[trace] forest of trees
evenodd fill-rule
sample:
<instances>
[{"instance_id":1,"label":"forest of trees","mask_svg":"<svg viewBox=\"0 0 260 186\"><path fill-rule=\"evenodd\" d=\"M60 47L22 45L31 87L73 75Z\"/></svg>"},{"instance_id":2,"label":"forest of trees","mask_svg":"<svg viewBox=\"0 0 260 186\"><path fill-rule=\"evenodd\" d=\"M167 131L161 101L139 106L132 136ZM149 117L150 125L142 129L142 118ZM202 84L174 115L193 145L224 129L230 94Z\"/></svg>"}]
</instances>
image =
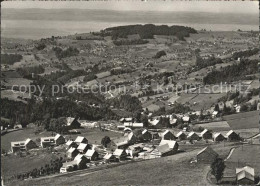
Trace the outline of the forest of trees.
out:
<instances>
[{"instance_id":1,"label":"forest of trees","mask_svg":"<svg viewBox=\"0 0 260 186\"><path fill-rule=\"evenodd\" d=\"M1 54L1 64L5 64L12 65L16 62L20 62L22 59L23 58L22 55L18 54Z\"/></svg>"},{"instance_id":2,"label":"forest of trees","mask_svg":"<svg viewBox=\"0 0 260 186\"><path fill-rule=\"evenodd\" d=\"M34 47L38 50L43 50L45 47L46 49L46 47L45 43L41 42L39 43Z\"/></svg>"},{"instance_id":3,"label":"forest of trees","mask_svg":"<svg viewBox=\"0 0 260 186\"><path fill-rule=\"evenodd\" d=\"M215 58L214 56L209 57L208 59L204 59L202 58L198 55L196 55L196 68L193 70L197 70L196 71L203 68L210 66L211 66L222 63L224 62L219 58Z\"/></svg>"},{"instance_id":4,"label":"forest of trees","mask_svg":"<svg viewBox=\"0 0 260 186\"><path fill-rule=\"evenodd\" d=\"M45 70L43 66L41 65L37 65L39 66L24 67L18 68L17 71L21 76L31 79L29 78L32 78L32 74L40 74L45 72Z\"/></svg>"},{"instance_id":5,"label":"forest of trees","mask_svg":"<svg viewBox=\"0 0 260 186\"><path fill-rule=\"evenodd\" d=\"M1 115L6 118L10 118L12 123L16 122L16 117L18 122L25 126L30 123L38 121L43 121L47 119L54 118L58 119L58 118L71 116L76 117L80 117L81 119L94 120L101 120L118 119L119 117L112 112L109 107L104 105L100 107L92 107L88 105L90 104L84 103L78 104L72 100L66 99L57 100L55 99L45 99L41 102L37 102L33 99L29 100L27 104L10 100L6 99L1 99L2 108L1 111ZM54 127L49 126L45 129L54 130L56 126ZM61 127L56 130L60 130ZM48 124L45 123L44 126ZM60 122L55 122L58 123Z\"/></svg>"},{"instance_id":6,"label":"forest of trees","mask_svg":"<svg viewBox=\"0 0 260 186\"><path fill-rule=\"evenodd\" d=\"M53 51L54 51L57 58L60 59L72 56L75 56L79 54L79 50L76 48L72 47L66 48L68 49L63 50L59 47L53 47Z\"/></svg>"},{"instance_id":7,"label":"forest of trees","mask_svg":"<svg viewBox=\"0 0 260 186\"><path fill-rule=\"evenodd\" d=\"M255 49L251 49L243 51L235 52L232 56L233 58L237 60L239 58L245 57L249 57L253 55L259 54L259 48L253 48Z\"/></svg>"},{"instance_id":8,"label":"forest of trees","mask_svg":"<svg viewBox=\"0 0 260 186\"><path fill-rule=\"evenodd\" d=\"M156 35L173 35L177 37L177 38L181 40L185 40L184 36L185 37L189 37L190 33L196 33L198 32L194 29L190 27L180 26L172 26L162 25L158 26L151 24L147 24L143 25L131 25L123 26L111 27L104 30L99 33L103 36L112 36L112 39L115 40L119 38L127 38L128 35L137 34L139 35L141 39L153 39L155 34Z\"/></svg>"},{"instance_id":9,"label":"forest of trees","mask_svg":"<svg viewBox=\"0 0 260 186\"><path fill-rule=\"evenodd\" d=\"M142 106L141 103L137 97L133 97L130 95L122 95L118 98L115 98L110 100L110 104L116 108L118 108L125 109L125 110L133 113L138 112L141 110L142 110Z\"/></svg>"},{"instance_id":10,"label":"forest of trees","mask_svg":"<svg viewBox=\"0 0 260 186\"><path fill-rule=\"evenodd\" d=\"M114 40L113 42L116 46L127 45L136 45L149 43L149 42L148 40L138 39L130 40L124 39L120 39L122 40Z\"/></svg>"},{"instance_id":11,"label":"forest of trees","mask_svg":"<svg viewBox=\"0 0 260 186\"><path fill-rule=\"evenodd\" d=\"M252 74L254 74L258 72L258 61L256 60L242 60L239 64L235 64L225 67L218 71L216 70L214 70L206 75L203 79L204 84L214 84L222 82L230 82L239 80L244 79L245 75Z\"/></svg>"}]
</instances>

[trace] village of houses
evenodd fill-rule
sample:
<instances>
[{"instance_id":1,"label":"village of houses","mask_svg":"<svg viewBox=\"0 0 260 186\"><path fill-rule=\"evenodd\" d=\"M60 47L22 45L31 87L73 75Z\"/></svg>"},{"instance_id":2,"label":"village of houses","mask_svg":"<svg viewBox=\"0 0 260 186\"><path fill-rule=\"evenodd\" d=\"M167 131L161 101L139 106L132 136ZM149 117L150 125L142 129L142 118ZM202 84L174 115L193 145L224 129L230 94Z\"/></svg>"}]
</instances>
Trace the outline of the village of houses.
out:
<instances>
[{"instance_id":1,"label":"village of houses","mask_svg":"<svg viewBox=\"0 0 260 186\"><path fill-rule=\"evenodd\" d=\"M121 118L118 122L116 126L112 124L103 124L101 128L96 122L90 123L79 121L83 127L89 128L95 128L101 131L110 131L121 135L118 137L112 138L105 142L101 145L97 144L91 144L86 135L81 135L77 128L70 131L76 135L74 141L71 136L58 134L51 136L41 137L38 144L29 138L22 141L11 142L11 153L16 154L24 152L29 152L38 149L42 149L55 148L57 153L60 149L65 149L65 158L60 169L60 174L65 175L71 172L95 170L102 169L102 165L114 165L123 164L127 162L147 161L147 160L169 156L173 156L180 153L190 153L188 152L195 149L192 146L199 150L195 156L191 158L190 163L197 164L205 164L210 165L220 156L214 149L215 146L221 147L230 146L230 151L226 160L231 156L235 146L250 144L252 145L252 139L243 139L239 134L232 130L226 131L225 133L212 131L205 128L200 132L193 131L193 129L186 127L178 130L171 128L166 128L163 123L166 119L171 124L175 124L177 119L169 115L158 117L149 119L149 125L153 127L144 128L144 124L135 122L134 118ZM223 176L222 180L229 180L225 183L242 184L255 184L259 179L255 173L254 166L250 165L233 168L232 175L228 174ZM189 124L190 120L189 116L181 115L183 122ZM67 119L68 125L77 119L69 117Z\"/></svg>"}]
</instances>

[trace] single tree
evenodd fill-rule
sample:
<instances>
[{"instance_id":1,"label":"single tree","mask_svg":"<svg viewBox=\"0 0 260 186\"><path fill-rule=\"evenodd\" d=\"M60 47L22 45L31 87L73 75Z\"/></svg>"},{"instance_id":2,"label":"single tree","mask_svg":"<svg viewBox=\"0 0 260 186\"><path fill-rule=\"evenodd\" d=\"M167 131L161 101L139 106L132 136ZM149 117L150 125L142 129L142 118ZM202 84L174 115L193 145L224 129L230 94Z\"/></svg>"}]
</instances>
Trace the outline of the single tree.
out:
<instances>
[{"instance_id":1,"label":"single tree","mask_svg":"<svg viewBox=\"0 0 260 186\"><path fill-rule=\"evenodd\" d=\"M105 147L107 147L107 146L111 141L110 137L106 136L101 140L101 144Z\"/></svg>"},{"instance_id":2,"label":"single tree","mask_svg":"<svg viewBox=\"0 0 260 186\"><path fill-rule=\"evenodd\" d=\"M224 160L220 158L217 158L211 165L211 170L213 175L215 176L217 183L218 184L221 179L222 179L224 170L225 170L225 166L226 167L224 163Z\"/></svg>"}]
</instances>

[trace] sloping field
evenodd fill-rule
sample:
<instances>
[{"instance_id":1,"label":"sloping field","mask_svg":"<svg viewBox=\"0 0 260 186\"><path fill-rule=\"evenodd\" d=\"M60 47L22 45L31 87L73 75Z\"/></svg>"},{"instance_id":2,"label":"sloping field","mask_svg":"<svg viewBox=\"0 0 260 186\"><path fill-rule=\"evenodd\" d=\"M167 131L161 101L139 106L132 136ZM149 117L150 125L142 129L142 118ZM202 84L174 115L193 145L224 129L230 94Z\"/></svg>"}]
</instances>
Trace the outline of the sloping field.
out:
<instances>
[{"instance_id":1,"label":"sloping field","mask_svg":"<svg viewBox=\"0 0 260 186\"><path fill-rule=\"evenodd\" d=\"M23 185L51 185L61 185L63 184L70 185L113 185L173 185L173 183L177 183L183 185L192 185L195 183L198 185L209 185L206 179L207 172L209 171L209 166L201 164L193 164L189 163L189 160L196 155L199 150L197 150L187 153L182 153L158 159L149 160L133 163L128 164L88 174L88 173L80 175L75 175L71 177L66 176L47 179L37 180L30 180L23 182ZM16 185L14 182L12 185Z\"/></svg>"},{"instance_id":2,"label":"sloping field","mask_svg":"<svg viewBox=\"0 0 260 186\"><path fill-rule=\"evenodd\" d=\"M231 129L228 123L226 122L228 121L221 121L219 122L212 122L208 123L198 124L195 126L200 126L209 130L211 130L215 132L218 131L226 131Z\"/></svg>"},{"instance_id":3,"label":"sloping field","mask_svg":"<svg viewBox=\"0 0 260 186\"><path fill-rule=\"evenodd\" d=\"M228 123L232 129L242 129L255 128L259 128L259 111L250 111L252 112L247 112L236 114L225 116L223 117Z\"/></svg>"},{"instance_id":4,"label":"sloping field","mask_svg":"<svg viewBox=\"0 0 260 186\"><path fill-rule=\"evenodd\" d=\"M238 167L242 167L247 165L253 167L255 170L255 174L258 175L260 174L260 145L244 145L237 148L233 151L233 152L231 156L226 162L227 169L228 168L232 168L234 169Z\"/></svg>"}]
</instances>

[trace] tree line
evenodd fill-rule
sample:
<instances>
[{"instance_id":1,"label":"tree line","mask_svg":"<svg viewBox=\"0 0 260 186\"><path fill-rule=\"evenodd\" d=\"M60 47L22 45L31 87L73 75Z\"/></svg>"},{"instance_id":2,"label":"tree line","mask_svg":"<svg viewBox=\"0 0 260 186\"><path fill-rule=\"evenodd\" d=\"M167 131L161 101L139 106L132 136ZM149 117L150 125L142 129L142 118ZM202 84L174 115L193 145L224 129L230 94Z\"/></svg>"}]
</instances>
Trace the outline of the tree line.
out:
<instances>
[{"instance_id":1,"label":"tree line","mask_svg":"<svg viewBox=\"0 0 260 186\"><path fill-rule=\"evenodd\" d=\"M101 31L99 35L106 36L112 36L112 39L115 40L119 38L127 38L128 35L138 34L139 35L141 39L153 39L155 34L156 35L171 35L175 36L179 39L181 40L185 40L184 37L189 37L190 33L197 33L197 32L194 28L182 26L176 26L178 25L173 26L163 25L158 26L151 24L147 24L143 25L131 25L123 26L111 27Z\"/></svg>"},{"instance_id":2,"label":"tree line","mask_svg":"<svg viewBox=\"0 0 260 186\"><path fill-rule=\"evenodd\" d=\"M16 62L20 62L22 59L23 58L22 55L18 54L1 54L1 63L4 64L12 65Z\"/></svg>"},{"instance_id":3,"label":"tree line","mask_svg":"<svg viewBox=\"0 0 260 186\"><path fill-rule=\"evenodd\" d=\"M258 72L258 61L256 60L251 60L245 59L247 60L242 60L239 64L235 64L222 68L218 71L219 70L214 70L206 75L203 79L204 84L214 84L222 82L228 82L237 81L245 78L246 75L254 74Z\"/></svg>"}]
</instances>

